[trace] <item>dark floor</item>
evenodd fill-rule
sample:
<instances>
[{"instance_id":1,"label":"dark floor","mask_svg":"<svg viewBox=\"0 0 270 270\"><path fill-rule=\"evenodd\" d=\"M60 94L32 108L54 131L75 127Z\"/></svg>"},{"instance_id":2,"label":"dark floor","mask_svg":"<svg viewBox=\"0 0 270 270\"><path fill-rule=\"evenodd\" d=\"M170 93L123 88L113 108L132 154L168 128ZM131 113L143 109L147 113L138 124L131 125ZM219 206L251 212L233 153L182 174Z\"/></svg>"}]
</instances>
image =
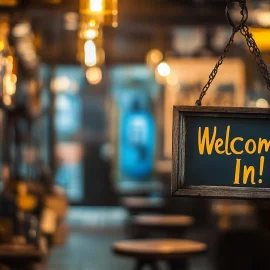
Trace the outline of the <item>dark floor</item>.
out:
<instances>
[{"instance_id":1,"label":"dark floor","mask_svg":"<svg viewBox=\"0 0 270 270\"><path fill-rule=\"evenodd\" d=\"M110 247L113 242L124 238L123 233L117 230L107 231L99 231L76 228L71 228L71 233L67 244L62 248L58 248L53 251L49 260L48 265L43 269L54 270L107 270L128 269L132 269L132 261L123 259L115 256L111 253Z\"/></svg>"},{"instance_id":2,"label":"dark floor","mask_svg":"<svg viewBox=\"0 0 270 270\"><path fill-rule=\"evenodd\" d=\"M48 260L44 265L40 267L40 270L126 270L133 269L134 262L130 259L121 258L115 255L111 252L111 246L113 242L124 239L126 238L123 225L127 217L126 212L120 208L100 208L74 208L71 209L68 221L70 230L69 237L65 245L59 248L54 248ZM194 270L212 270L206 255L192 259L189 269ZM195 238L191 231L190 233L190 238ZM160 265L161 269L166 269L162 263ZM197 237L200 237L198 233Z\"/></svg>"}]
</instances>

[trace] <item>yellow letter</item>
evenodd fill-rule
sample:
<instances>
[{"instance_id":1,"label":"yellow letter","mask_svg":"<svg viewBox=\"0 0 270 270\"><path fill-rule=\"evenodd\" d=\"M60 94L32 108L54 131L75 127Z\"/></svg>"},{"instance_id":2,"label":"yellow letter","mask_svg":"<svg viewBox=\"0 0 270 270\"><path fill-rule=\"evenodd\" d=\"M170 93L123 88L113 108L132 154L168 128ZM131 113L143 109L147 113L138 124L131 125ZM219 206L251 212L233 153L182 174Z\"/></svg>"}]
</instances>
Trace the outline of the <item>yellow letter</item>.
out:
<instances>
[{"instance_id":1,"label":"yellow letter","mask_svg":"<svg viewBox=\"0 0 270 270\"><path fill-rule=\"evenodd\" d=\"M247 184L248 179L251 173L251 182L254 186L255 183L255 179L254 181L255 175L255 168L252 166L247 167L245 164L244 168L243 179L243 184Z\"/></svg>"},{"instance_id":2,"label":"yellow letter","mask_svg":"<svg viewBox=\"0 0 270 270\"><path fill-rule=\"evenodd\" d=\"M198 144L200 156L204 154L205 143L208 155L211 155L212 153L213 148L215 140L216 134L216 127L215 125L214 130L212 137L211 142L209 142L209 128L207 127L205 127L203 135L203 137L201 137L201 127L199 127L198 134Z\"/></svg>"},{"instance_id":3,"label":"yellow letter","mask_svg":"<svg viewBox=\"0 0 270 270\"><path fill-rule=\"evenodd\" d=\"M258 149L258 154L261 154L263 146L265 147L265 152L268 152L270 147L270 141L268 141L265 139L259 138Z\"/></svg>"},{"instance_id":4,"label":"yellow letter","mask_svg":"<svg viewBox=\"0 0 270 270\"><path fill-rule=\"evenodd\" d=\"M246 143L245 145L245 149L248 154L254 154L256 151L256 147L257 149L256 143L253 139L249 139ZM252 142L253 146L253 149L251 150L249 150L249 147Z\"/></svg>"},{"instance_id":5,"label":"yellow letter","mask_svg":"<svg viewBox=\"0 0 270 270\"><path fill-rule=\"evenodd\" d=\"M226 155L230 155L233 154L228 151L229 149L228 150L229 146L229 142L230 130L230 126L227 126L226 133L226 138L225 149Z\"/></svg>"},{"instance_id":6,"label":"yellow letter","mask_svg":"<svg viewBox=\"0 0 270 270\"><path fill-rule=\"evenodd\" d=\"M218 154L224 154L225 152L225 150L222 150L222 151L218 149L224 144L224 141L220 138L218 138L215 143L215 150L217 153Z\"/></svg>"},{"instance_id":7,"label":"yellow letter","mask_svg":"<svg viewBox=\"0 0 270 270\"><path fill-rule=\"evenodd\" d=\"M233 154L239 155L243 154L244 151L243 150L241 151L237 151L235 148L235 142L237 141L241 141L245 140L241 137L237 137L233 139L230 144L231 152L232 150Z\"/></svg>"},{"instance_id":8,"label":"yellow letter","mask_svg":"<svg viewBox=\"0 0 270 270\"><path fill-rule=\"evenodd\" d=\"M232 184L237 185L239 185L240 184L239 180L240 176L239 178L240 174L240 167L241 159L236 159L236 163L235 176L234 183Z\"/></svg>"}]
</instances>

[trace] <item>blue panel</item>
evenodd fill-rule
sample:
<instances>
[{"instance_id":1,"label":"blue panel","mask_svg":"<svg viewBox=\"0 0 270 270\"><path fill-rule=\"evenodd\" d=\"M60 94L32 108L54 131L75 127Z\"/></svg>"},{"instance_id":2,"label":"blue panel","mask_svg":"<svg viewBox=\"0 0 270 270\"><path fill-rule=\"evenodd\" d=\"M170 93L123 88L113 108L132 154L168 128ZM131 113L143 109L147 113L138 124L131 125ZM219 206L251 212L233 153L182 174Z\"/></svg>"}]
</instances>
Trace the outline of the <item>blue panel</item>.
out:
<instances>
[{"instance_id":1,"label":"blue panel","mask_svg":"<svg viewBox=\"0 0 270 270\"><path fill-rule=\"evenodd\" d=\"M128 176L135 177L145 177L149 176L152 172L153 168L154 152L155 144L155 125L153 117L149 112L145 111L132 111L132 110L124 114L122 119L121 126L120 151L120 165L122 169L124 174Z\"/></svg>"},{"instance_id":2,"label":"blue panel","mask_svg":"<svg viewBox=\"0 0 270 270\"><path fill-rule=\"evenodd\" d=\"M118 176L121 181L151 181L154 165L155 143L155 132L156 134L155 120L152 111L153 98L157 95L159 88L155 81L151 70L150 70L145 66L141 65L139 66L125 66L114 68L112 72L112 79L113 83L112 88L112 92L117 106L119 127L118 138Z\"/></svg>"},{"instance_id":3,"label":"blue panel","mask_svg":"<svg viewBox=\"0 0 270 270\"><path fill-rule=\"evenodd\" d=\"M84 70L78 66L60 66L55 71L55 75L53 79L53 89L55 93L55 112L54 123L56 132L57 142L59 145L64 142L68 148L63 147L62 149L60 146L57 158L61 160L56 175L56 180L57 184L63 187L67 193L69 199L73 202L79 202L83 200L84 192L84 181L82 159L84 157L76 156L77 154L68 147L72 147L72 143L80 143L81 137L77 136L82 132L83 127L82 120L83 103L81 95L81 90L85 81L85 77ZM65 160L65 156L71 156L77 157L73 160Z\"/></svg>"},{"instance_id":4,"label":"blue panel","mask_svg":"<svg viewBox=\"0 0 270 270\"><path fill-rule=\"evenodd\" d=\"M81 98L77 95L72 94L68 93L61 93L56 96L56 101L55 99L56 106L55 121L55 125L58 136L61 138L68 136L70 136L75 133L80 131L80 129L82 126L82 105Z\"/></svg>"}]
</instances>

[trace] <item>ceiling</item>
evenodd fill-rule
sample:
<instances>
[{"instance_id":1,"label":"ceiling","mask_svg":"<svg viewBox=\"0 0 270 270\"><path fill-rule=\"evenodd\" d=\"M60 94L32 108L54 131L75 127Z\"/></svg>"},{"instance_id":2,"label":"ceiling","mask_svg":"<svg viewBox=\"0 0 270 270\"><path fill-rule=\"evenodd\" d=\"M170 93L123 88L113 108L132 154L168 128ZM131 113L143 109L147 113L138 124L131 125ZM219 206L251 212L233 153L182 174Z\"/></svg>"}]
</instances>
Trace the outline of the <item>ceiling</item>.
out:
<instances>
[{"instance_id":1,"label":"ceiling","mask_svg":"<svg viewBox=\"0 0 270 270\"><path fill-rule=\"evenodd\" d=\"M188 25L213 26L227 24L224 12L227 0L157 0L119 0L119 27L115 29L109 28L104 29L104 45L106 53L106 63L109 64L143 62L147 51L154 47L158 47L165 51L170 49L171 45L171 34L173 29L179 26ZM14 9L10 8L0 9L4 12L12 13L12 17L14 22L24 18L30 19L35 33L41 40L41 46L38 52L44 62L54 65L61 63L64 64L73 64L77 63L76 59L77 45L77 30L65 30L65 15L68 12L78 12L79 0L62 0L62 4L54 5L46 3L47 0L21 0L19 6Z\"/></svg>"}]
</instances>

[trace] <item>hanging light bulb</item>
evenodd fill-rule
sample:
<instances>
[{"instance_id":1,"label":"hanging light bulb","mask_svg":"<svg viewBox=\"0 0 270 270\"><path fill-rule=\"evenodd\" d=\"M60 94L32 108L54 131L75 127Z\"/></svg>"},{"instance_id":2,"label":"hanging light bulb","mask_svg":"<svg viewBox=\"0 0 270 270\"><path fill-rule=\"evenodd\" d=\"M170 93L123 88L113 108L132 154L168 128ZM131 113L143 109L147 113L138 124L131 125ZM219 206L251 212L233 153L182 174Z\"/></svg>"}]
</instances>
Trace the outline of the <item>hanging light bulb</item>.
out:
<instances>
[{"instance_id":1,"label":"hanging light bulb","mask_svg":"<svg viewBox=\"0 0 270 270\"><path fill-rule=\"evenodd\" d=\"M171 68L170 68L169 64L164 61L163 61L156 67L155 72L155 77L158 83L163 84L164 84L167 82L169 75L170 77L171 72Z\"/></svg>"},{"instance_id":2,"label":"hanging light bulb","mask_svg":"<svg viewBox=\"0 0 270 270\"><path fill-rule=\"evenodd\" d=\"M86 70L86 77L89 83L92 84L99 84L102 80L102 71L100 67L94 66L96 67L91 67Z\"/></svg>"},{"instance_id":3,"label":"hanging light bulb","mask_svg":"<svg viewBox=\"0 0 270 270\"><path fill-rule=\"evenodd\" d=\"M89 1L90 6L90 10L93 12L102 12L102 11L104 7L103 6L103 0L93 0L95 1L91 0L93 1Z\"/></svg>"},{"instance_id":4,"label":"hanging light bulb","mask_svg":"<svg viewBox=\"0 0 270 270\"><path fill-rule=\"evenodd\" d=\"M161 51L157 49L153 49L149 51L146 56L146 61L148 66L152 68L156 67L162 60L163 59L163 55Z\"/></svg>"},{"instance_id":5,"label":"hanging light bulb","mask_svg":"<svg viewBox=\"0 0 270 270\"><path fill-rule=\"evenodd\" d=\"M90 21L91 19L92 23L99 24L109 25L115 27L119 26L118 25L118 0L80 0L80 14L85 17Z\"/></svg>"},{"instance_id":6,"label":"hanging light bulb","mask_svg":"<svg viewBox=\"0 0 270 270\"><path fill-rule=\"evenodd\" d=\"M90 19L90 21L81 21L80 25L79 38L84 39L92 39L92 40L97 38L100 34L99 27L101 25L93 23Z\"/></svg>"},{"instance_id":7,"label":"hanging light bulb","mask_svg":"<svg viewBox=\"0 0 270 270\"><path fill-rule=\"evenodd\" d=\"M171 69L169 65L165 62L161 62L157 67L157 71L160 76L163 77L168 77L170 75L171 71Z\"/></svg>"},{"instance_id":8,"label":"hanging light bulb","mask_svg":"<svg viewBox=\"0 0 270 270\"><path fill-rule=\"evenodd\" d=\"M95 39L98 35L98 30L93 28L87 28L84 32L83 34L85 39Z\"/></svg>"},{"instance_id":9,"label":"hanging light bulb","mask_svg":"<svg viewBox=\"0 0 270 270\"><path fill-rule=\"evenodd\" d=\"M100 29L98 37L92 40L93 39L83 39L79 38L78 41L78 50L77 59L83 64L88 67L96 66L94 65L100 66L104 63L105 59L105 53L103 47L103 42L101 29Z\"/></svg>"},{"instance_id":10,"label":"hanging light bulb","mask_svg":"<svg viewBox=\"0 0 270 270\"><path fill-rule=\"evenodd\" d=\"M95 43L91 40L87 40L85 43L84 48L84 61L86 66L91 67L95 65L96 65L97 62L96 47Z\"/></svg>"}]
</instances>

